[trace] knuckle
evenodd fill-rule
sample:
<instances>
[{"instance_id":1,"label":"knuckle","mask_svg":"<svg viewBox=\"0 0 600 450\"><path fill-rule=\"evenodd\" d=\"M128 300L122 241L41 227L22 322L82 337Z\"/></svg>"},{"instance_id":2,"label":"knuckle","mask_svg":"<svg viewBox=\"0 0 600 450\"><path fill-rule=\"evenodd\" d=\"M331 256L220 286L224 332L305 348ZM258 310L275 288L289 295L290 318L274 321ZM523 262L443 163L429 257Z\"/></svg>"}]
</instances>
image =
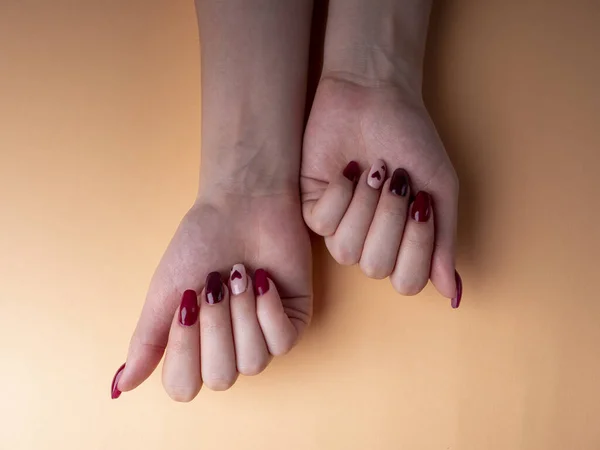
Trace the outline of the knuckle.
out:
<instances>
[{"instance_id":1,"label":"knuckle","mask_svg":"<svg viewBox=\"0 0 600 450\"><path fill-rule=\"evenodd\" d=\"M332 255L337 262L342 265L353 265L358 263L360 258L360 252L353 248L347 245L343 244L337 244L334 249Z\"/></svg>"},{"instance_id":2,"label":"knuckle","mask_svg":"<svg viewBox=\"0 0 600 450\"><path fill-rule=\"evenodd\" d=\"M291 336L286 336L286 337L271 345L269 345L269 350L272 355L276 357L284 355L291 351L294 346L295 342L295 337Z\"/></svg>"},{"instance_id":3,"label":"knuckle","mask_svg":"<svg viewBox=\"0 0 600 450\"><path fill-rule=\"evenodd\" d=\"M197 395L200 389L200 385L194 386L182 386L164 385L165 390L171 399L177 402L186 403L192 401Z\"/></svg>"},{"instance_id":4,"label":"knuckle","mask_svg":"<svg viewBox=\"0 0 600 450\"><path fill-rule=\"evenodd\" d=\"M311 224L311 229L317 234L321 236L327 236L332 235L335 231L334 225L331 222L331 221L317 213L312 219Z\"/></svg>"},{"instance_id":5,"label":"knuckle","mask_svg":"<svg viewBox=\"0 0 600 450\"><path fill-rule=\"evenodd\" d=\"M408 279L402 278L400 279L396 277L390 280L395 290L399 293L404 296L413 296L419 294L424 288L427 282L423 282L422 280L414 279Z\"/></svg>"},{"instance_id":6,"label":"knuckle","mask_svg":"<svg viewBox=\"0 0 600 450\"><path fill-rule=\"evenodd\" d=\"M212 374L204 378L204 384L210 389L214 391L223 391L227 390L233 386L237 378L237 374Z\"/></svg>"},{"instance_id":7,"label":"knuckle","mask_svg":"<svg viewBox=\"0 0 600 450\"><path fill-rule=\"evenodd\" d=\"M389 276L392 270L378 262L373 262L375 261L361 259L360 266L362 271L367 277L375 279L383 279Z\"/></svg>"},{"instance_id":8,"label":"knuckle","mask_svg":"<svg viewBox=\"0 0 600 450\"><path fill-rule=\"evenodd\" d=\"M268 364L268 357L256 357L251 359L241 361L238 365L238 371L243 375L248 376L252 376L257 375L264 371Z\"/></svg>"}]
</instances>

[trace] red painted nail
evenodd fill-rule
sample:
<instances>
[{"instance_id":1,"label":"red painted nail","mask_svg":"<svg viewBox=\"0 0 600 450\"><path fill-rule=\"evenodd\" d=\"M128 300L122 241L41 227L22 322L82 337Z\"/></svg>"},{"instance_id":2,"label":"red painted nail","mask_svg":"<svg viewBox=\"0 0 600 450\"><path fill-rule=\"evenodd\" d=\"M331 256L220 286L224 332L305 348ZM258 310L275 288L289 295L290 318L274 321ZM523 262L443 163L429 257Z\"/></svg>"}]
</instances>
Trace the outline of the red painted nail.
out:
<instances>
[{"instance_id":1,"label":"red painted nail","mask_svg":"<svg viewBox=\"0 0 600 450\"><path fill-rule=\"evenodd\" d=\"M358 163L355 161L350 161L344 170L343 173L344 176L351 181L356 182L357 182L360 176L360 169Z\"/></svg>"},{"instance_id":2,"label":"red painted nail","mask_svg":"<svg viewBox=\"0 0 600 450\"><path fill-rule=\"evenodd\" d=\"M122 392L118 389L118 383L119 381L126 364L124 363L117 371L112 381L111 388L111 399L118 399Z\"/></svg>"},{"instance_id":3,"label":"red painted nail","mask_svg":"<svg viewBox=\"0 0 600 450\"><path fill-rule=\"evenodd\" d=\"M426 222L429 220L431 213L431 198L428 193L423 191L419 191L416 196L412 205L411 212L411 217L417 222Z\"/></svg>"},{"instance_id":4,"label":"red painted nail","mask_svg":"<svg viewBox=\"0 0 600 450\"><path fill-rule=\"evenodd\" d=\"M406 170L399 168L394 171L390 183L389 188L390 192L394 194L402 197L406 196L409 190L410 184L410 179L408 174Z\"/></svg>"},{"instance_id":5,"label":"red painted nail","mask_svg":"<svg viewBox=\"0 0 600 450\"><path fill-rule=\"evenodd\" d=\"M263 269L259 269L255 272L254 279L254 288L256 296L263 295L269 291L269 284L268 273Z\"/></svg>"},{"instance_id":6,"label":"red painted nail","mask_svg":"<svg viewBox=\"0 0 600 450\"><path fill-rule=\"evenodd\" d=\"M223 299L224 294L223 290L223 286L220 274L217 272L212 272L208 274L205 285L206 289L206 299L207 303L212 304L220 303Z\"/></svg>"},{"instance_id":7,"label":"red painted nail","mask_svg":"<svg viewBox=\"0 0 600 450\"><path fill-rule=\"evenodd\" d=\"M455 271L456 289L456 295L451 300L451 306L455 309L459 307L461 301L463 289L462 283L462 279L457 271Z\"/></svg>"},{"instance_id":8,"label":"red painted nail","mask_svg":"<svg viewBox=\"0 0 600 450\"><path fill-rule=\"evenodd\" d=\"M199 310L197 299L197 293L193 290L187 290L183 293L180 306L179 313L179 323L184 326L191 326L195 324L198 318Z\"/></svg>"}]
</instances>

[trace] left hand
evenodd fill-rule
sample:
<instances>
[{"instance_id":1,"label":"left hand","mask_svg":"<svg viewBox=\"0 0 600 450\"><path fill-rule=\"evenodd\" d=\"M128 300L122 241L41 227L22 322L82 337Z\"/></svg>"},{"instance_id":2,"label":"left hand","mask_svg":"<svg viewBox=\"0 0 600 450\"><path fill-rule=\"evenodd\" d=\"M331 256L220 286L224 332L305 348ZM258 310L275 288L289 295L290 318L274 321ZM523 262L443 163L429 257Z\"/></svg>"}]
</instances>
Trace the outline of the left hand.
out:
<instances>
[{"instance_id":1,"label":"left hand","mask_svg":"<svg viewBox=\"0 0 600 450\"><path fill-rule=\"evenodd\" d=\"M443 296L453 299L452 306L457 308L462 288L460 278L455 271L455 254L458 194L459 188L457 176L419 94L392 85L368 86L339 77L328 76L322 79L317 90L305 134L301 172L301 188L304 220L312 230L325 238L326 245L335 260L344 265L358 264L368 277L380 279L389 277L395 289L404 296L418 294L430 280Z\"/></svg>"}]
</instances>

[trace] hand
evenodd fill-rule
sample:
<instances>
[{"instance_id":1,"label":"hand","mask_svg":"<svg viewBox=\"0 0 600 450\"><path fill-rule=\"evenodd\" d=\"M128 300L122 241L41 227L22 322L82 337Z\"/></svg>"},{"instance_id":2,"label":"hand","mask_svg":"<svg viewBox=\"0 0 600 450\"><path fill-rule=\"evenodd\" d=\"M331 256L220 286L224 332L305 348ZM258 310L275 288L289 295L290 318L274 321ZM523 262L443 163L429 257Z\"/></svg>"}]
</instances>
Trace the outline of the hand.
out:
<instances>
[{"instance_id":1,"label":"hand","mask_svg":"<svg viewBox=\"0 0 600 450\"><path fill-rule=\"evenodd\" d=\"M203 383L212 390L224 390L233 385L239 373L253 375L260 373L274 356L283 354L290 350L308 324L312 315L310 244L307 231L301 218L298 192L252 194L226 193L219 188L201 196L183 219L153 277L142 313L131 341L125 370L118 373L113 384L113 398L138 386L153 372L166 349L163 371L163 384L167 393L176 401L190 401L197 395ZM211 184L205 177L204 184Z\"/></svg>"},{"instance_id":2,"label":"hand","mask_svg":"<svg viewBox=\"0 0 600 450\"><path fill-rule=\"evenodd\" d=\"M301 174L301 187L304 219L312 230L325 238L326 245L335 260L346 265L358 263L367 276L379 279L389 277L395 289L403 295L415 295L423 289L429 278L441 294L453 300L452 306L457 308L460 298L461 281L455 270L455 238L457 215L458 179L419 94L391 84L364 85L356 80L337 76L329 76L322 79L317 90L305 133Z\"/></svg>"}]
</instances>

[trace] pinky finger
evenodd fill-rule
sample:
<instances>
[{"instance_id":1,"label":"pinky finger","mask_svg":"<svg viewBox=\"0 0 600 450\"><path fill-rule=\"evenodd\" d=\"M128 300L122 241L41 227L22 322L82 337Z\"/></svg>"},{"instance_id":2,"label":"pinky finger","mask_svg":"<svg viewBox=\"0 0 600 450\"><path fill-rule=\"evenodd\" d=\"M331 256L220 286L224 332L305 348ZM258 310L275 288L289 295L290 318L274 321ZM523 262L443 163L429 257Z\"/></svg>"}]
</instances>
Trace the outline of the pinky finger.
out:
<instances>
[{"instance_id":1,"label":"pinky finger","mask_svg":"<svg viewBox=\"0 0 600 450\"><path fill-rule=\"evenodd\" d=\"M354 187L361 174L359 166L355 161L351 161L346 167L343 172L330 182L322 195L318 200L306 201L303 204L303 213L304 219L308 227L314 232L321 236L330 236L334 234L352 200Z\"/></svg>"},{"instance_id":2,"label":"pinky finger","mask_svg":"<svg viewBox=\"0 0 600 450\"><path fill-rule=\"evenodd\" d=\"M257 316L270 354L274 356L278 356L286 353L291 350L298 338L298 332L285 312L282 303L281 299L275 285L265 270L260 269L255 272L254 287L256 295L257 311Z\"/></svg>"}]
</instances>

